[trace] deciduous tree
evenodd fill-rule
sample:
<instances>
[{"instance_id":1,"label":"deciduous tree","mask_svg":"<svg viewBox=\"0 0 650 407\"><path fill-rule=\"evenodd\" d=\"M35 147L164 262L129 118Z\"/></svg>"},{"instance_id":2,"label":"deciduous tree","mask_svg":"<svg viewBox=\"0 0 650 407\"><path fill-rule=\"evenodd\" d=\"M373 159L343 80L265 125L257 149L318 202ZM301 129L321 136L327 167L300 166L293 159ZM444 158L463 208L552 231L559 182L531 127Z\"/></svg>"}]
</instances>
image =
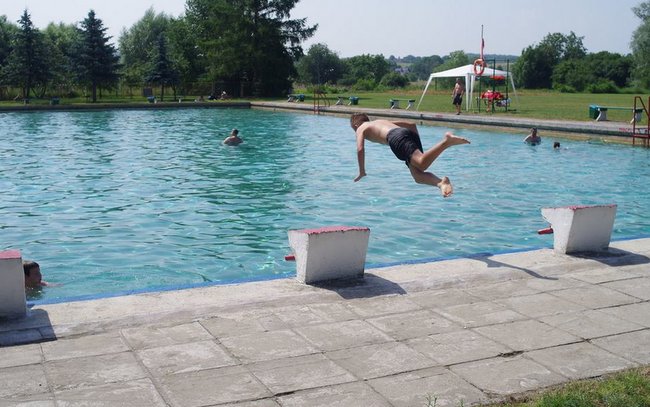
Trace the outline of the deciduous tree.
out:
<instances>
[{"instance_id":1,"label":"deciduous tree","mask_svg":"<svg viewBox=\"0 0 650 407\"><path fill-rule=\"evenodd\" d=\"M341 77L343 70L342 62L336 53L330 51L327 45L318 43L311 46L306 55L301 58L297 64L297 68L300 80L305 83L320 85L320 84L335 83Z\"/></svg>"},{"instance_id":2,"label":"deciduous tree","mask_svg":"<svg viewBox=\"0 0 650 407\"><path fill-rule=\"evenodd\" d=\"M639 27L634 31L631 42L631 46L634 63L633 74L636 81L642 86L650 89L650 1L649 0L640 4L632 9L635 14L641 21Z\"/></svg>"},{"instance_id":3,"label":"deciduous tree","mask_svg":"<svg viewBox=\"0 0 650 407\"><path fill-rule=\"evenodd\" d=\"M276 95L283 94L291 87L291 80L295 75L294 61L302 54L301 42L313 35L317 26L308 27L305 19L290 19L290 13L299 0L188 0L186 4L186 16L197 36L199 47L205 59L208 77L213 81L228 80L251 85L253 93L261 95Z\"/></svg>"}]
</instances>

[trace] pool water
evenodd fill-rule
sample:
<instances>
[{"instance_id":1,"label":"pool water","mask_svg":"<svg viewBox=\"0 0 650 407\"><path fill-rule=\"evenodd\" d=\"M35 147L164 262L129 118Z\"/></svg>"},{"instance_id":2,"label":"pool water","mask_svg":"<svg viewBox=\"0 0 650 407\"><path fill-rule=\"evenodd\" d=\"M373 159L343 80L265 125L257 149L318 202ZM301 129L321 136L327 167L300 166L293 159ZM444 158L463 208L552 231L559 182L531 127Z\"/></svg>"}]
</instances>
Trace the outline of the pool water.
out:
<instances>
[{"instance_id":1,"label":"pool water","mask_svg":"<svg viewBox=\"0 0 650 407\"><path fill-rule=\"evenodd\" d=\"M553 150L550 137L534 148L521 143L525 132L515 135L473 130L455 130L473 143L449 148L430 168L437 176L449 175L456 190L452 198L443 199L437 189L413 183L407 167L393 156L388 147L370 143L366 150L367 177L356 183L352 182L358 171L354 135L346 118L242 109L186 109L178 110L3 113L0 123L0 191L0 249L20 249L24 258L39 261L45 279L60 285L46 288L34 298L46 301L117 294L146 290L295 276L295 264L283 260L289 252L286 230L336 225L370 226L371 232L367 262L369 266L552 246L552 236L539 236L536 231L547 226L540 214L541 207L583 204L619 204L613 238L631 238L650 234L648 181L650 177L649 149L561 140L562 150ZM425 149L438 141L447 128L419 126ZM234 148L220 144L234 126L238 128L245 143Z\"/></svg>"}]
</instances>

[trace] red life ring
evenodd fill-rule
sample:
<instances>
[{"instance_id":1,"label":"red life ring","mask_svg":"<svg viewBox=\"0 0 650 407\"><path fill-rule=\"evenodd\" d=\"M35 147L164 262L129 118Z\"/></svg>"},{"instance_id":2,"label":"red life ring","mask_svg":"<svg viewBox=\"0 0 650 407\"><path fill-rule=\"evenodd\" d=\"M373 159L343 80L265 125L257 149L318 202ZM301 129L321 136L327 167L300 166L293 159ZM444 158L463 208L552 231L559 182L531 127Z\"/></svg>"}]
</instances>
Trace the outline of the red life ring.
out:
<instances>
[{"instance_id":1,"label":"red life ring","mask_svg":"<svg viewBox=\"0 0 650 407\"><path fill-rule=\"evenodd\" d=\"M476 76L481 76L484 72L486 65L486 64L483 60L479 58L474 61L473 65L473 69ZM479 69L476 69L478 65Z\"/></svg>"}]
</instances>

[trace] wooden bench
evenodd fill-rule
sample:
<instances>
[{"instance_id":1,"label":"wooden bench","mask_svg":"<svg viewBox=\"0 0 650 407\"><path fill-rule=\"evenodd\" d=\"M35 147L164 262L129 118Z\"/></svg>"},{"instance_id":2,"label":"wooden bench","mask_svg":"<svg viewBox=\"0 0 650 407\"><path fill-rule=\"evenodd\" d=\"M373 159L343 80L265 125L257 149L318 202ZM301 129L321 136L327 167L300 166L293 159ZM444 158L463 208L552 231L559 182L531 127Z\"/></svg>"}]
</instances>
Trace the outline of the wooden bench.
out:
<instances>
[{"instance_id":1,"label":"wooden bench","mask_svg":"<svg viewBox=\"0 0 650 407\"><path fill-rule=\"evenodd\" d=\"M635 109L627 107L618 107L608 106L594 105L590 105L589 109L590 113L590 117L598 121L607 121L608 119L607 114L608 110L620 110L629 111L634 114L630 122L631 124L641 121L641 114L644 110L640 108Z\"/></svg>"},{"instance_id":2,"label":"wooden bench","mask_svg":"<svg viewBox=\"0 0 650 407\"><path fill-rule=\"evenodd\" d=\"M358 105L359 98L355 96L345 97L347 96L337 96L337 100L335 104L336 105L343 105L344 103L344 99L347 99L348 101L347 105Z\"/></svg>"},{"instance_id":3,"label":"wooden bench","mask_svg":"<svg viewBox=\"0 0 650 407\"><path fill-rule=\"evenodd\" d=\"M287 102L304 102L305 98L305 95L303 94L289 94L288 97Z\"/></svg>"}]
</instances>

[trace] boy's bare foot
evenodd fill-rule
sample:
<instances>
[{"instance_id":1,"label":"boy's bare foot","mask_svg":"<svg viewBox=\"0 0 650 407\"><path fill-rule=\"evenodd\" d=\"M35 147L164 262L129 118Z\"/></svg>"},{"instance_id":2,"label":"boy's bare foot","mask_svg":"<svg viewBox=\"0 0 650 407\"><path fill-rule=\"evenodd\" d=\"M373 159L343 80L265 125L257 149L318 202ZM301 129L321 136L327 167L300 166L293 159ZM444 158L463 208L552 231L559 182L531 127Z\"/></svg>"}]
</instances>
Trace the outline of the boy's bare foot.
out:
<instances>
[{"instance_id":1,"label":"boy's bare foot","mask_svg":"<svg viewBox=\"0 0 650 407\"><path fill-rule=\"evenodd\" d=\"M445 142L450 146L455 145L466 144L470 144L470 141L464 138L453 135L451 132L447 132L446 134L445 132Z\"/></svg>"},{"instance_id":2,"label":"boy's bare foot","mask_svg":"<svg viewBox=\"0 0 650 407\"><path fill-rule=\"evenodd\" d=\"M438 184L438 186L440 189L443 197L445 198L450 196L453 192L453 188L449 179L447 176L444 176Z\"/></svg>"}]
</instances>

